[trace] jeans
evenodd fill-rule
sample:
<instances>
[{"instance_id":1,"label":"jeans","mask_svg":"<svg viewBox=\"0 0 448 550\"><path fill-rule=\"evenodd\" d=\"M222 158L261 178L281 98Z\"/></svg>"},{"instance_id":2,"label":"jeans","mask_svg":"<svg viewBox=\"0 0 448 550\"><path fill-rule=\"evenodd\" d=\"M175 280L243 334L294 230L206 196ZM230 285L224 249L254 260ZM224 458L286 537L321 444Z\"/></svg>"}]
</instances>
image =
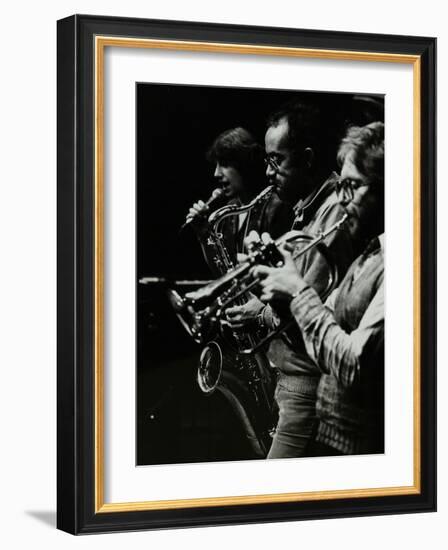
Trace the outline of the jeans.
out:
<instances>
[{"instance_id":1,"label":"jeans","mask_svg":"<svg viewBox=\"0 0 448 550\"><path fill-rule=\"evenodd\" d=\"M319 376L293 375L288 375L280 373L275 392L275 397L279 410L279 419L270 450L267 458L289 458L305 456L308 447L315 435L317 425L316 408L316 394Z\"/></svg>"},{"instance_id":2,"label":"jeans","mask_svg":"<svg viewBox=\"0 0 448 550\"><path fill-rule=\"evenodd\" d=\"M339 456L344 454L342 452L326 444L313 440L308 447L307 452L307 456L311 457L332 456Z\"/></svg>"}]
</instances>

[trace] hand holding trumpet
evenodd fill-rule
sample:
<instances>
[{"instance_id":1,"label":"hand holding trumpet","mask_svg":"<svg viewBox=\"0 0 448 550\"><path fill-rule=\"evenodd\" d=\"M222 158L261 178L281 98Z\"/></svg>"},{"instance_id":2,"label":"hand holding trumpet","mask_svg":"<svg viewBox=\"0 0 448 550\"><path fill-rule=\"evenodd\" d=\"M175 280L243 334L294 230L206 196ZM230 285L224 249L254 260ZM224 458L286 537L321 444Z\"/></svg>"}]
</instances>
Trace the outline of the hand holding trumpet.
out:
<instances>
[{"instance_id":1,"label":"hand holding trumpet","mask_svg":"<svg viewBox=\"0 0 448 550\"><path fill-rule=\"evenodd\" d=\"M265 304L259 300L256 296L252 295L250 299L243 305L230 307L226 311L226 319L231 326L235 329L243 328L252 325L256 322L258 316L265 306Z\"/></svg>"},{"instance_id":2,"label":"hand holding trumpet","mask_svg":"<svg viewBox=\"0 0 448 550\"><path fill-rule=\"evenodd\" d=\"M257 317L268 302L274 302L278 307L288 305L291 300L300 290L306 286L305 281L300 277L291 253L292 246L286 242L277 247L283 259L282 266L270 267L263 265L256 265L251 270L252 277L258 280L261 290L261 294L257 297L252 295L249 301L244 305L231 307L226 310L226 318L230 325L235 328L242 328L255 322ZM249 249L260 240L266 242L271 239L267 233L262 234L261 239L256 231L252 231L246 239L245 243L247 248Z\"/></svg>"},{"instance_id":3,"label":"hand holding trumpet","mask_svg":"<svg viewBox=\"0 0 448 550\"><path fill-rule=\"evenodd\" d=\"M263 265L257 265L252 268L252 273L254 278L258 279L261 289L260 299L264 302L274 302L289 303L295 295L308 285L300 276L293 258L291 252L292 247L285 242L279 245L278 249L283 259L283 265L276 267L271 267ZM261 238L254 230L248 237L253 241ZM261 240L270 237L263 233Z\"/></svg>"}]
</instances>

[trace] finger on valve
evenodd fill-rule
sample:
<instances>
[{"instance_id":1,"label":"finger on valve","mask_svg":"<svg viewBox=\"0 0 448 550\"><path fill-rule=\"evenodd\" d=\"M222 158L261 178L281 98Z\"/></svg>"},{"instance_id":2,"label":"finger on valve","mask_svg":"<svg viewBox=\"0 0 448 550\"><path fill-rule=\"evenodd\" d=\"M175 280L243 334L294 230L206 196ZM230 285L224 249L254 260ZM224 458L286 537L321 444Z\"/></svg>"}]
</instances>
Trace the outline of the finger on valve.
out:
<instances>
[{"instance_id":1,"label":"finger on valve","mask_svg":"<svg viewBox=\"0 0 448 550\"><path fill-rule=\"evenodd\" d=\"M260 242L260 237L257 231L253 230L252 229L244 241L246 248L250 251L256 244Z\"/></svg>"},{"instance_id":2,"label":"finger on valve","mask_svg":"<svg viewBox=\"0 0 448 550\"><path fill-rule=\"evenodd\" d=\"M253 277L261 280L261 281L267 277L271 274L273 268L263 265L257 265L252 268L252 273Z\"/></svg>"}]
</instances>

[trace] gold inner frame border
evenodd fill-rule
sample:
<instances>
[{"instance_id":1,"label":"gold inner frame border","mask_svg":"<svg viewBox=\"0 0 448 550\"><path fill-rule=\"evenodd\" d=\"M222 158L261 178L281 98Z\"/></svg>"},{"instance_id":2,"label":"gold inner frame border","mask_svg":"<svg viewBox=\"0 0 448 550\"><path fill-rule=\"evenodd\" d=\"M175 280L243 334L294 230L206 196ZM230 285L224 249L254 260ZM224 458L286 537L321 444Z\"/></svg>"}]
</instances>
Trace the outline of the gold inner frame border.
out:
<instances>
[{"instance_id":1,"label":"gold inner frame border","mask_svg":"<svg viewBox=\"0 0 448 550\"><path fill-rule=\"evenodd\" d=\"M95 275L94 280L95 310L94 383L95 409L94 443L95 455L94 482L95 490L94 505L95 513L101 513L192 508L201 507L308 501L421 494L421 386L420 382L421 354L420 327L421 307L420 285L421 281L421 85L421 58L417 55L392 54L386 53L262 46L247 44L232 44L207 42L127 38L111 36L96 36L94 41L95 71L95 175L95 232ZM414 344L413 349L413 409L414 442L413 449L413 485L405 486L253 495L114 503L104 503L104 55L106 47L136 48L261 55L374 62L403 63L413 65L413 194L414 201L413 214L413 248L414 252L413 275L414 322L413 327Z\"/></svg>"}]
</instances>

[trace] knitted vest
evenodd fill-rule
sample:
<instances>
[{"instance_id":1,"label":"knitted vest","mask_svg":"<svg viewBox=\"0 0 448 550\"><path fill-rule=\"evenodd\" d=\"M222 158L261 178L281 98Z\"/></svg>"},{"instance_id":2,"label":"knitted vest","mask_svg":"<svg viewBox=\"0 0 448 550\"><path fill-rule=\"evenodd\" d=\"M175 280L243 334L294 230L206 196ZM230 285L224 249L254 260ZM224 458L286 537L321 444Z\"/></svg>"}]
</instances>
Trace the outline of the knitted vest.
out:
<instances>
[{"instance_id":1,"label":"knitted vest","mask_svg":"<svg viewBox=\"0 0 448 550\"><path fill-rule=\"evenodd\" d=\"M368 349L370 368L360 374L360 382L353 387L342 387L333 375L324 374L319 383L316 409L320 422L318 430L317 440L333 447L346 454L384 453L384 341L381 337L375 344ZM334 315L337 322L348 334L357 328L367 308L383 281L383 256L378 247L372 252L368 249L350 269L341 285L335 304Z\"/></svg>"}]
</instances>

